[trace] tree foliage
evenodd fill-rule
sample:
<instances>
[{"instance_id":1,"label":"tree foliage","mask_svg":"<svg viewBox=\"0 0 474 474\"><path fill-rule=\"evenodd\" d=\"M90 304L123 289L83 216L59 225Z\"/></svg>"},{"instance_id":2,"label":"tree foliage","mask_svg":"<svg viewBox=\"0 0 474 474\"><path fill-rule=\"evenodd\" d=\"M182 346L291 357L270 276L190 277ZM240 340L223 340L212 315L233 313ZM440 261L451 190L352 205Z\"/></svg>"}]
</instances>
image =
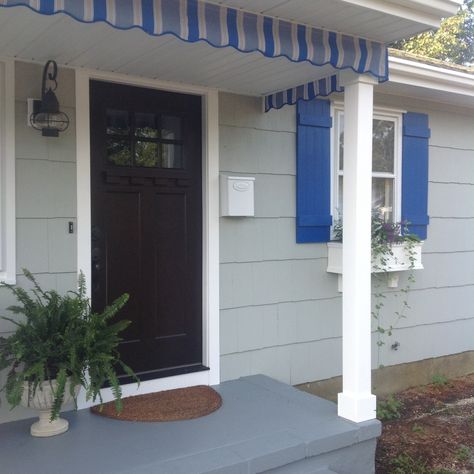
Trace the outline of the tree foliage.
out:
<instances>
[{"instance_id":1,"label":"tree foliage","mask_svg":"<svg viewBox=\"0 0 474 474\"><path fill-rule=\"evenodd\" d=\"M474 60L474 0L464 0L464 3L457 15L444 19L441 23L439 30L425 32L408 39L397 42L393 46L398 49L428 57L457 64L470 65Z\"/></svg>"}]
</instances>

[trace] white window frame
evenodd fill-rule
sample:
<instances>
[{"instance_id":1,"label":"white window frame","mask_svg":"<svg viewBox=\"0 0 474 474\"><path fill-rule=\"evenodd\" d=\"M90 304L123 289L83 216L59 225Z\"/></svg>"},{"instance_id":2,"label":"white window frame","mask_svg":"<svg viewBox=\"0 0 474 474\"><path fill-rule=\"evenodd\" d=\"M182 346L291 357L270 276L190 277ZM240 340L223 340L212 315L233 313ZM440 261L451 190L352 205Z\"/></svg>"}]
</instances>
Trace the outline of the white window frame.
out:
<instances>
[{"instance_id":1,"label":"white window frame","mask_svg":"<svg viewBox=\"0 0 474 474\"><path fill-rule=\"evenodd\" d=\"M375 119L393 121L395 125L394 154L394 173L372 172L372 177L389 178L394 178L393 210L393 219L395 223L401 221L402 179L402 164L403 114L407 111L403 110L381 107L374 107L373 118ZM332 179L331 206L334 221L340 220L339 210L341 207L339 203L339 182L338 178L342 174L339 169L339 134L340 118L344 113L343 102L333 102L331 114L333 119L332 135L331 140L331 175Z\"/></svg>"},{"instance_id":2,"label":"white window frame","mask_svg":"<svg viewBox=\"0 0 474 474\"><path fill-rule=\"evenodd\" d=\"M14 72L14 61L10 59L0 59L0 282L16 284L16 223L15 200L15 95Z\"/></svg>"}]
</instances>

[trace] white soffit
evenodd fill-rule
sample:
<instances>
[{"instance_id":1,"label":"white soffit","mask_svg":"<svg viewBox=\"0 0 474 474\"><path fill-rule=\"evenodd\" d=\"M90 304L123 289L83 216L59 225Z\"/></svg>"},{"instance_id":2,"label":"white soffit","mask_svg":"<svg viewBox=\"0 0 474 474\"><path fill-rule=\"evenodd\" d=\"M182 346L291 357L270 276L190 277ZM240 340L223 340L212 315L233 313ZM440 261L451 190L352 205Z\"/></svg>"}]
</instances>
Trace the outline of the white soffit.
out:
<instances>
[{"instance_id":1,"label":"white soffit","mask_svg":"<svg viewBox=\"0 0 474 474\"><path fill-rule=\"evenodd\" d=\"M308 63L293 63L284 58L266 58L260 53L241 53L230 47L217 49L204 42L186 43L170 35L154 37L136 28L125 31L114 28L104 23L83 24L63 14L49 16L36 13L24 7L0 9L0 56L13 57L22 60L43 63L50 59L55 59L59 65L86 68L176 82L205 86L247 95L263 95L293 87L333 74L335 70L330 66L316 67Z\"/></svg>"},{"instance_id":2,"label":"white soffit","mask_svg":"<svg viewBox=\"0 0 474 474\"><path fill-rule=\"evenodd\" d=\"M417 98L466 108L474 108L474 74L441 67L396 57L389 57L390 80L377 86L377 92L394 95Z\"/></svg>"},{"instance_id":3,"label":"white soffit","mask_svg":"<svg viewBox=\"0 0 474 474\"><path fill-rule=\"evenodd\" d=\"M439 27L441 18L455 15L463 0L224 0L217 3L240 9L295 21L300 23L349 34L387 43L400 39L412 36L428 29Z\"/></svg>"}]
</instances>

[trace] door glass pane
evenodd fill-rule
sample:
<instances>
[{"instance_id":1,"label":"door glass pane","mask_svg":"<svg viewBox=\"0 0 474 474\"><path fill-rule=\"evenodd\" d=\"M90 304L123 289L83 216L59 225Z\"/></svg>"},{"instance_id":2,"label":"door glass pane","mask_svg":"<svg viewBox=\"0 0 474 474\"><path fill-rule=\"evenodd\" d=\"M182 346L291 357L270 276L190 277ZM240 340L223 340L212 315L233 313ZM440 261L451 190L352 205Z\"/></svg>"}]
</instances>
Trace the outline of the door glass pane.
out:
<instances>
[{"instance_id":1,"label":"door glass pane","mask_svg":"<svg viewBox=\"0 0 474 474\"><path fill-rule=\"evenodd\" d=\"M394 180L391 178L372 178L372 208L376 208L380 210L383 214L387 222L393 220L393 194L394 190L393 184Z\"/></svg>"},{"instance_id":2,"label":"door glass pane","mask_svg":"<svg viewBox=\"0 0 474 474\"><path fill-rule=\"evenodd\" d=\"M156 124L156 118L155 114L149 113L135 113L135 132L137 136L149 138L158 138L158 130Z\"/></svg>"},{"instance_id":3,"label":"door glass pane","mask_svg":"<svg viewBox=\"0 0 474 474\"><path fill-rule=\"evenodd\" d=\"M394 121L374 119L373 122L373 171L378 172L383 172L394 173L394 149L395 125Z\"/></svg>"},{"instance_id":4,"label":"door glass pane","mask_svg":"<svg viewBox=\"0 0 474 474\"><path fill-rule=\"evenodd\" d=\"M182 147L181 145L171 144L162 144L162 159L161 163L163 168L183 168Z\"/></svg>"},{"instance_id":5,"label":"door glass pane","mask_svg":"<svg viewBox=\"0 0 474 474\"><path fill-rule=\"evenodd\" d=\"M129 115L128 111L113 109L106 109L106 128L107 134L128 135L130 130L130 124Z\"/></svg>"},{"instance_id":6,"label":"door glass pane","mask_svg":"<svg viewBox=\"0 0 474 474\"><path fill-rule=\"evenodd\" d=\"M159 159L159 146L156 142L138 141L135 144L135 162L136 166L147 167L159 167L160 164Z\"/></svg>"},{"instance_id":7,"label":"door glass pane","mask_svg":"<svg viewBox=\"0 0 474 474\"><path fill-rule=\"evenodd\" d=\"M172 140L181 140L181 120L179 117L163 115L162 118L162 129L161 131L163 139Z\"/></svg>"},{"instance_id":8,"label":"door glass pane","mask_svg":"<svg viewBox=\"0 0 474 474\"><path fill-rule=\"evenodd\" d=\"M132 163L131 155L130 142L126 140L109 137L107 140L107 162L114 165L119 166L130 166Z\"/></svg>"}]
</instances>

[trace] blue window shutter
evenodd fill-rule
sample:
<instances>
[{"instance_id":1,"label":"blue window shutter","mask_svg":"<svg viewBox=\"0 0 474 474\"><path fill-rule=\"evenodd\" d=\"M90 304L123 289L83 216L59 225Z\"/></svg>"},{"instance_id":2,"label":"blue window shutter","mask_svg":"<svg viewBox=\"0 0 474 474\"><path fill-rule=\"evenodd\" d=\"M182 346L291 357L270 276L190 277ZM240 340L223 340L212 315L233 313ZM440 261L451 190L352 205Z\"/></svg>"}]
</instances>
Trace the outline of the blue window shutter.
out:
<instances>
[{"instance_id":1,"label":"blue window shutter","mask_svg":"<svg viewBox=\"0 0 474 474\"><path fill-rule=\"evenodd\" d=\"M330 227L332 223L332 217L330 213L330 188L331 182L330 169L330 131L332 124L330 113L330 101L317 99L310 101L297 101L297 153L296 190L297 194L296 207L296 243L325 242L330 241Z\"/></svg>"},{"instance_id":2,"label":"blue window shutter","mask_svg":"<svg viewBox=\"0 0 474 474\"><path fill-rule=\"evenodd\" d=\"M415 234L422 240L426 239L427 235L427 226L429 222L428 212L428 166L430 130L428 124L428 115L419 113L413 113L409 112L404 114L403 119L403 138L402 161L402 220L409 222L408 228L409 232Z\"/></svg>"}]
</instances>

